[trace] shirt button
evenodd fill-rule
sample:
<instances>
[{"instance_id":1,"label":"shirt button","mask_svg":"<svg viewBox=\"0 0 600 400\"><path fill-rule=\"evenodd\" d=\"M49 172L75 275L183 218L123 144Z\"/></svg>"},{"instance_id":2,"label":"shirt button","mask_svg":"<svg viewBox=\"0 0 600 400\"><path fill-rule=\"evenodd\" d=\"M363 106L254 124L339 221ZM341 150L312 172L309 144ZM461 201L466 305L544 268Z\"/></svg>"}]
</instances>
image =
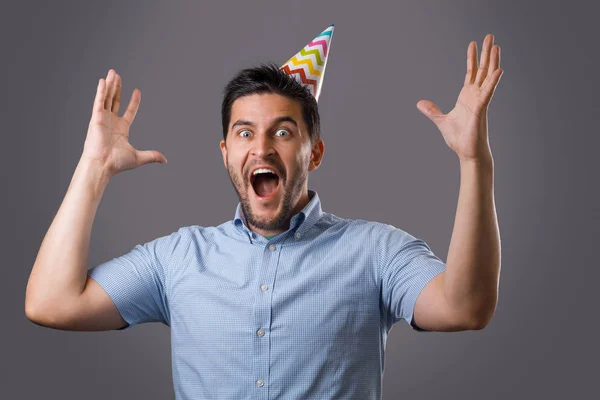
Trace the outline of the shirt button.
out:
<instances>
[{"instance_id":1,"label":"shirt button","mask_svg":"<svg viewBox=\"0 0 600 400\"><path fill-rule=\"evenodd\" d=\"M298 231L296 234L295 232L295 237L296 239L300 239L301 237L301 235Z\"/></svg>"},{"instance_id":2,"label":"shirt button","mask_svg":"<svg viewBox=\"0 0 600 400\"><path fill-rule=\"evenodd\" d=\"M269 247L270 251L274 251L276 250L276 246L273 244L269 245Z\"/></svg>"},{"instance_id":3,"label":"shirt button","mask_svg":"<svg viewBox=\"0 0 600 400\"><path fill-rule=\"evenodd\" d=\"M262 291L267 291L268 289L268 285L264 284L263 283L260 287Z\"/></svg>"},{"instance_id":4,"label":"shirt button","mask_svg":"<svg viewBox=\"0 0 600 400\"><path fill-rule=\"evenodd\" d=\"M261 337L264 336L265 333L263 329L261 327L259 330L258 328L257 335Z\"/></svg>"},{"instance_id":5,"label":"shirt button","mask_svg":"<svg viewBox=\"0 0 600 400\"><path fill-rule=\"evenodd\" d=\"M264 381L262 379L258 379L256 382L256 384L258 387L262 387L264 385Z\"/></svg>"}]
</instances>

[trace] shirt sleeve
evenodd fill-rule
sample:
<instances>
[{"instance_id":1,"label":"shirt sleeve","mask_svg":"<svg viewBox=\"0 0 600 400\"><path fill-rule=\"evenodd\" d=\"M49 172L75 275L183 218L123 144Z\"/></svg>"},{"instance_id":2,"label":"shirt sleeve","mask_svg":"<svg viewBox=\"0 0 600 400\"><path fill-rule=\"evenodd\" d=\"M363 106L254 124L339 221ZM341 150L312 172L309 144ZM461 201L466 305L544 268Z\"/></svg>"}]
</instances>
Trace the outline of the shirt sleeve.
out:
<instances>
[{"instance_id":1,"label":"shirt sleeve","mask_svg":"<svg viewBox=\"0 0 600 400\"><path fill-rule=\"evenodd\" d=\"M445 264L432 251L426 242L390 225L383 224L382 230L379 242L379 250L382 285L382 301L389 321L388 328L403 318L416 332L430 332L413 324L414 307L418 296L430 280L445 270Z\"/></svg>"},{"instance_id":2,"label":"shirt sleeve","mask_svg":"<svg viewBox=\"0 0 600 400\"><path fill-rule=\"evenodd\" d=\"M143 244L138 244L128 253L88 269L87 274L99 284L105 290L128 325L116 330L128 330L136 324L151 322L160 322L170 327L168 298L166 290L168 273L166 268L172 252L174 242L178 239L179 233L175 232L170 235L164 236Z\"/></svg>"}]
</instances>

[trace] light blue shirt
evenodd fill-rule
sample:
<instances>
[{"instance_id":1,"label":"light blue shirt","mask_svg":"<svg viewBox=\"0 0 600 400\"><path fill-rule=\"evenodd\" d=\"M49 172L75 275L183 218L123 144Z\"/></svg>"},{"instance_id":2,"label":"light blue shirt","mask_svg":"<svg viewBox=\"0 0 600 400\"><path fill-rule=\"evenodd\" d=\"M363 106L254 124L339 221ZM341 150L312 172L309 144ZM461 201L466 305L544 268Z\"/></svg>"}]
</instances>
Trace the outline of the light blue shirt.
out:
<instances>
[{"instance_id":1,"label":"light blue shirt","mask_svg":"<svg viewBox=\"0 0 600 400\"><path fill-rule=\"evenodd\" d=\"M393 324L402 319L411 324L415 302L420 292L432 278L445 270L445 266L424 241L388 224L355 219L345 219L323 211L318 194L309 189L310 201L302 211L292 217L289 229L269 240L249 230L239 203L234 219L215 227L186 226L171 234L134 247L131 252L91 268L87 273L104 288L129 326L149 322L160 322L171 327L172 365L174 389L177 399L381 399L386 339Z\"/></svg>"}]
</instances>

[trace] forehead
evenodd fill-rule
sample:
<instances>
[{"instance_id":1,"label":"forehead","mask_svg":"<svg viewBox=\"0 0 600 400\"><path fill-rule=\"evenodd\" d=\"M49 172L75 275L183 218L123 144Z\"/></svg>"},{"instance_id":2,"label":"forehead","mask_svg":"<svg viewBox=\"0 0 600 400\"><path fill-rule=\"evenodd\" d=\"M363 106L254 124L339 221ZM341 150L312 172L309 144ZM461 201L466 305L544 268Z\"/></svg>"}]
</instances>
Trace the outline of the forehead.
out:
<instances>
[{"instance_id":1,"label":"forehead","mask_svg":"<svg viewBox=\"0 0 600 400\"><path fill-rule=\"evenodd\" d=\"M229 128L238 120L246 120L254 123L258 125L264 124L268 124L277 117L284 116L290 116L295 119L298 124L303 126L302 109L300 103L288 97L272 93L261 93L241 97L235 100L232 106Z\"/></svg>"}]
</instances>

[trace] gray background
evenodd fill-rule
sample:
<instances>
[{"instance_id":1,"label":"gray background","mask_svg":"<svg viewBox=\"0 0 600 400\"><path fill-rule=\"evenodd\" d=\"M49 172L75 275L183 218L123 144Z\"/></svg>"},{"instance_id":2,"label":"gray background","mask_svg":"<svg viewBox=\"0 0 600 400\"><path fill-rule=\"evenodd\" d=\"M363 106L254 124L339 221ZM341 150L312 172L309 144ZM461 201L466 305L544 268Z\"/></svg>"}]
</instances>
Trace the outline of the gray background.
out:
<instances>
[{"instance_id":1,"label":"gray background","mask_svg":"<svg viewBox=\"0 0 600 400\"><path fill-rule=\"evenodd\" d=\"M495 198L502 242L502 265L499 304L492 322L483 331L416 333L403 320L392 329L387 344L383 398L455 399L577 398L597 393L598 320L596 292L600 276L595 250L598 228L597 150L600 143L597 125L598 57L597 11L581 3L548 1L524 4L514 1L360 2L223 2L209 5L198 2L72 2L3 3L0 21L2 95L0 99L2 154L1 238L3 259L0 397L14 399L173 398L169 327L157 324L143 324L127 332L69 332L42 328L28 321L24 313L25 288L39 246L62 201L82 151L98 79L113 67L123 77L125 105L135 87L142 89L142 104L130 133L135 148L160 150L168 159L168 165L152 164L116 176L105 191L93 228L89 267L129 251L135 246L188 225L215 225L232 218L237 198L222 163L219 149L221 89L237 70L266 60L283 63L331 23L337 25L319 105L326 151L322 167L310 175L309 186L320 193L324 210L346 218L360 218L389 223L425 240L442 260L446 259L455 216L459 186L459 163L435 126L414 106L421 98L435 101L444 113L450 111L463 84L467 43L476 39L479 52L485 35L491 31L502 50L501 67L505 70L489 109L489 136L495 163Z\"/></svg>"}]
</instances>

